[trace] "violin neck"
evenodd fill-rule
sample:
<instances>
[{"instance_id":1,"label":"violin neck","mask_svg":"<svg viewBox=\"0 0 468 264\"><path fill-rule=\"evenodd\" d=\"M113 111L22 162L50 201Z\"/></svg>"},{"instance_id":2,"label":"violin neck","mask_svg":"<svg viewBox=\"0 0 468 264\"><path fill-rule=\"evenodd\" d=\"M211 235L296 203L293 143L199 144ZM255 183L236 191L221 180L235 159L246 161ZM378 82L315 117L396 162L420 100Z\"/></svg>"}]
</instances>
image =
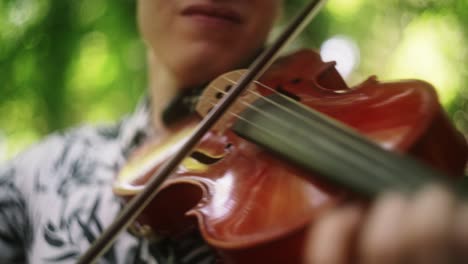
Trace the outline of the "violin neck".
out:
<instances>
[{"instance_id":1,"label":"violin neck","mask_svg":"<svg viewBox=\"0 0 468 264\"><path fill-rule=\"evenodd\" d=\"M265 148L275 153L309 171L322 176L334 183L345 187L358 194L369 197L375 196L385 190L394 190L411 193L420 188L423 184L433 181L442 181L447 178L440 173L409 156L394 153L386 150L338 122L304 106L289 98L276 94L256 100L253 107L244 111L234 125L233 130L236 134Z\"/></svg>"}]
</instances>

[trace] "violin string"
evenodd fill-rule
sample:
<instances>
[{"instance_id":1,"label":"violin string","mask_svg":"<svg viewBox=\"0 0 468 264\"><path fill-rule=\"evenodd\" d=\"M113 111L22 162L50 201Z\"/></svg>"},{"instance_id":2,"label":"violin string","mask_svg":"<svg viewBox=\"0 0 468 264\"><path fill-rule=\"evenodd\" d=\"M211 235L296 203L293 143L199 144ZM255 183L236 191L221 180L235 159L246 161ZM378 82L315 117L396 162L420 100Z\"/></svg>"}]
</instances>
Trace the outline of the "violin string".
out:
<instances>
[{"instance_id":1,"label":"violin string","mask_svg":"<svg viewBox=\"0 0 468 264\"><path fill-rule=\"evenodd\" d=\"M416 169L421 175L421 169L411 163L405 163L404 165L399 162L389 163L388 161L391 157L388 153L379 146L358 134L351 131L344 125L334 120L327 120L324 114L320 113L311 112L307 106L300 104L293 99L258 81L253 82L257 84L295 105L304 109L313 114L308 116L303 113L299 113L290 109L285 106L274 101L269 98L249 89L245 91L253 94L281 110L293 115L315 128L313 132L322 138L327 138L334 142L338 142L339 145L348 149L349 155L360 155L363 161L368 161L372 163L374 167L378 166L380 171L384 169L388 173L387 177L382 174L383 180L390 180L394 179L404 183L415 185L421 183L421 177L411 177L403 178L407 171ZM282 122L275 117L270 115L269 119L275 121L278 125ZM226 77L226 75L221 77L235 85L236 81ZM254 108L253 110L263 115L268 117L264 112ZM219 92L226 94L227 93L217 88ZM423 178L427 171L422 170ZM309 135L308 131L300 131ZM377 177L380 177L380 174L373 174ZM244 74L238 73L240 77ZM243 104L247 104L244 100ZM252 108L248 104L247 107ZM395 179L399 176L399 179Z\"/></svg>"},{"instance_id":2,"label":"violin string","mask_svg":"<svg viewBox=\"0 0 468 264\"><path fill-rule=\"evenodd\" d=\"M255 95L269 103L280 109L290 113L302 119L307 122L309 120L299 114L276 102L275 102L267 97L262 95L258 92L248 89L245 91ZM274 89L260 82L256 81L253 82L267 89L281 97L288 100L293 100L283 94L278 92ZM223 79L224 79L232 83L232 84L236 84L236 81L233 80L224 76L223 75Z\"/></svg>"},{"instance_id":3,"label":"violin string","mask_svg":"<svg viewBox=\"0 0 468 264\"><path fill-rule=\"evenodd\" d=\"M314 123L309 119L305 116L286 107L274 101L267 97L255 92L248 89L247 91L255 95L281 110L282 110L296 116L305 122L309 122L313 126L317 126L317 123ZM242 99L238 99L242 104L255 111L278 124L282 125L282 122L275 116L269 113L262 110L250 103ZM224 94L228 93L222 90L217 87L210 86L219 92ZM295 103L296 102L286 96L280 93L276 93L285 98L291 100ZM274 89L263 84L261 85L270 90L276 92ZM216 103L210 102L214 107L215 104ZM226 79L231 82L235 82L232 80ZM317 121L321 124L320 120L315 120ZM230 113L235 115L232 111ZM308 131L304 132L307 133Z\"/></svg>"},{"instance_id":4,"label":"violin string","mask_svg":"<svg viewBox=\"0 0 468 264\"><path fill-rule=\"evenodd\" d=\"M357 149L355 143L353 147L348 144L354 144L342 136L344 136L342 131L338 131L335 127L331 127L332 131L326 127L331 125L325 123L321 120L316 118L315 122L304 115L290 109L258 93L248 89L247 91L261 98L274 106L295 116L317 128L320 128L326 131L321 135L342 143L349 148L348 149L352 151L354 155L359 155L376 164L380 164L380 170L387 166L387 171L391 172L399 168L394 166L388 167L386 162L373 153L368 153L368 151ZM264 116L265 116L276 123L281 125L282 122L275 117L255 107L244 100L240 102ZM256 83L282 97L294 103L299 106L306 107L302 105L298 104L292 99L276 91L272 88L268 86L256 81ZM226 77L222 77L226 80L234 84L237 82ZM226 94L226 92L216 87L212 87L221 93ZM330 136L330 132L338 132L338 135L334 137ZM346 135L355 137L352 133L345 133ZM388 177L383 176L382 180L388 180ZM361 142L363 142L362 138L356 137ZM231 114L238 116L238 115L231 112ZM282 138L276 137L280 140ZM379 178L379 175L375 176Z\"/></svg>"},{"instance_id":5,"label":"violin string","mask_svg":"<svg viewBox=\"0 0 468 264\"><path fill-rule=\"evenodd\" d=\"M286 107L270 99L266 96L264 96L257 92L249 89L245 91L255 95L278 108L287 112L301 119L306 122L310 122L310 119L305 116L293 111ZM254 83L259 85L260 86L285 99L295 104L302 106L303 105L297 104L297 102L296 101L289 97L277 91L273 88L262 83L258 81L254 81ZM236 84L236 82L235 81L224 76L223 77L224 79L232 83L232 84ZM315 121L321 122L321 120L317 120Z\"/></svg>"},{"instance_id":6,"label":"violin string","mask_svg":"<svg viewBox=\"0 0 468 264\"><path fill-rule=\"evenodd\" d=\"M260 82L255 80L254 83L259 85L268 90L269 90L274 93L285 98L290 98L288 97L274 89L273 88L263 84L263 83ZM230 81L232 83L233 81L235 85L235 81L228 78L224 76L224 79ZM238 77L242 77L242 73L239 72L238 75L241 75ZM250 91L248 88L247 91Z\"/></svg>"},{"instance_id":7,"label":"violin string","mask_svg":"<svg viewBox=\"0 0 468 264\"><path fill-rule=\"evenodd\" d=\"M258 125L251 121L238 114L228 110L228 113L234 116L239 120L248 124L256 128L264 133L269 135L277 140L282 140L282 136L279 134L274 132L274 130L268 129ZM357 166L356 162L352 161L346 162L346 160L340 159L340 155L332 152L328 152L328 154L332 160L340 160L340 162L348 164L348 167L354 167L356 173L365 173L365 166ZM269 118L274 121L277 125L285 127L283 123L274 116L245 101L241 102L245 104L250 108ZM382 184L386 184L393 180L399 180L391 177L379 177L373 179L380 181L378 182L374 181L373 183L377 186L382 186ZM315 151L322 153L327 150L326 146L316 145ZM300 148L301 143L296 143L293 141L289 142L291 147L294 147L290 144L295 144L295 148ZM210 101L209 102L212 106L216 106L216 102ZM225 91L217 90L223 92Z\"/></svg>"},{"instance_id":8,"label":"violin string","mask_svg":"<svg viewBox=\"0 0 468 264\"><path fill-rule=\"evenodd\" d=\"M321 119L315 115L311 116L307 116L296 111L294 111L281 104L277 103L266 96L264 96L257 92L248 89L245 91L255 95L276 107L295 116L299 118L303 121L308 123L312 126L316 126L317 128L317 123L321 125L327 126L330 128L328 132L333 131L341 133L339 136L343 136L344 133L347 136L352 136L352 138L358 140L362 142L363 138L360 136L356 136L351 133L349 133L345 130L338 131L335 126L331 126L325 122L327 120ZM276 94L284 99L289 101L296 105L304 108L310 111L308 107L298 103L293 99L277 91L271 87L264 84L258 81L253 82L268 90ZM235 81L224 76L222 77L225 79L233 84L237 83ZM243 74L237 73L241 76ZM313 120L310 120L312 116ZM344 128L348 128L343 126L342 126ZM367 141L363 143L368 143Z\"/></svg>"}]
</instances>

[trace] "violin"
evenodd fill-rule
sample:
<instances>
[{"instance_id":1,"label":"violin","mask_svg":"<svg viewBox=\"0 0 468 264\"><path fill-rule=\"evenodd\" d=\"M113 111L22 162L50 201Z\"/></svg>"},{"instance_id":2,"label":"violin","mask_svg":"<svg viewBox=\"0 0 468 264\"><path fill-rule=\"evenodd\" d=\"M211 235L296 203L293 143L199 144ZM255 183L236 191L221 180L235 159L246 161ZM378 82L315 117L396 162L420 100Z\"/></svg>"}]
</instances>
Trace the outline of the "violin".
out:
<instances>
[{"instance_id":1,"label":"violin","mask_svg":"<svg viewBox=\"0 0 468 264\"><path fill-rule=\"evenodd\" d=\"M242 112L234 115L212 129L163 185L157 195L139 218L138 223L160 235L175 236L197 227L204 238L221 256L226 263L300 263L306 230L326 209L348 200L376 194L386 188L416 188L421 177L427 180L434 169L452 177L462 176L468 152L463 139L451 125L437 101L434 89L427 83L416 80L382 83L373 77L350 89L336 71L333 63L324 63L316 52L303 50L281 59L254 85L255 91L248 91L252 98L240 97ZM193 129L197 121L195 117L181 126L175 133L140 150L115 181L114 192L125 200L129 200L141 190L154 173L177 149L179 144ZM281 149L272 154L270 144L292 149L297 153L305 145L304 156L308 163L330 163L328 170L336 170L351 180L366 181L352 191L347 188L334 186L315 170L298 166L299 161L286 161L278 156ZM352 141L339 129L341 140L333 135L336 131L327 128L322 132L324 124L309 120L312 130L298 122L305 116L279 117L284 111L298 113L289 103L301 105L301 110L311 108L337 121L364 136L370 149L362 147L358 140ZM213 100L225 93L238 72L233 72L224 75L209 85L200 102ZM430 166L431 170L420 172L403 161L393 161L385 155L389 151L406 153ZM268 131L279 126L278 137L271 139ZM213 106L207 104L198 108L202 110ZM336 154L336 140L341 141ZM285 100L275 102L275 97ZM362 177L368 173L375 176ZM372 150L378 145L378 151Z\"/></svg>"},{"instance_id":2,"label":"violin","mask_svg":"<svg viewBox=\"0 0 468 264\"><path fill-rule=\"evenodd\" d=\"M450 123L437 100L437 96L431 84L416 80L382 83L374 76L354 87L349 88L330 62L323 62L316 52L304 50L278 60L261 78L257 78L271 61L280 46L290 39L285 37L253 65L248 73L236 71L223 75L208 85L197 107L198 113L207 117L193 116L178 126L175 132L139 150L116 179L114 192L132 205L138 203L138 209L127 209L133 215L110 229L121 229L136 220L143 230L172 237L197 227L207 243L217 250L224 263L300 263L307 228L326 210L351 199L368 199L385 190L393 189L410 193L429 181L448 181L462 175L467 158L468 150L464 139ZM295 26L299 28L320 1L313 1L299 17ZM99 254L92 252L82 258L79 263L85 263ZM112 236L105 232L103 240L112 240ZM294 35L296 29L287 34ZM241 98L234 102L236 95Z\"/></svg>"}]
</instances>

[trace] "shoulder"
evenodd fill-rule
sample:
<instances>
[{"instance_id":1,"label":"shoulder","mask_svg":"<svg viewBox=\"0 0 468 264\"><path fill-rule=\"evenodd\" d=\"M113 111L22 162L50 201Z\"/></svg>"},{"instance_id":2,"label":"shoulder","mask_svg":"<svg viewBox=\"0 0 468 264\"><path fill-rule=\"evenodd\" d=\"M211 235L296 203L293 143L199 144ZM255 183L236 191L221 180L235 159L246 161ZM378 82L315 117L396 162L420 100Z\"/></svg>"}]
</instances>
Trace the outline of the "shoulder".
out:
<instances>
[{"instance_id":1,"label":"shoulder","mask_svg":"<svg viewBox=\"0 0 468 264\"><path fill-rule=\"evenodd\" d=\"M86 125L73 128L63 132L51 134L5 164L0 164L0 181L4 180L13 181L25 191L29 193L32 180L56 178L71 177L84 173L91 175L102 170L115 170L123 164L129 154L139 141L138 137L144 134L152 133L149 123L148 99L144 99L132 114L124 117L116 123L105 125Z\"/></svg>"},{"instance_id":2,"label":"shoulder","mask_svg":"<svg viewBox=\"0 0 468 264\"><path fill-rule=\"evenodd\" d=\"M50 166L57 167L61 165L64 161L74 157L75 159L79 155L89 154L91 152L95 152L107 147L108 148L114 145L118 145L119 138L120 124L106 126L84 126L71 129L65 132L51 134L39 142L33 145L23 152L1 166L0 173L7 171L11 174L15 171L36 168L42 168Z\"/></svg>"},{"instance_id":3,"label":"shoulder","mask_svg":"<svg viewBox=\"0 0 468 264\"><path fill-rule=\"evenodd\" d=\"M0 166L0 184L13 186L26 196L50 191L51 188L59 190L72 182L79 184L107 183L111 180L112 176L124 161L124 149L121 136L122 122L116 124L104 126L83 126L60 133L55 133L48 136L8 162Z\"/></svg>"}]
</instances>

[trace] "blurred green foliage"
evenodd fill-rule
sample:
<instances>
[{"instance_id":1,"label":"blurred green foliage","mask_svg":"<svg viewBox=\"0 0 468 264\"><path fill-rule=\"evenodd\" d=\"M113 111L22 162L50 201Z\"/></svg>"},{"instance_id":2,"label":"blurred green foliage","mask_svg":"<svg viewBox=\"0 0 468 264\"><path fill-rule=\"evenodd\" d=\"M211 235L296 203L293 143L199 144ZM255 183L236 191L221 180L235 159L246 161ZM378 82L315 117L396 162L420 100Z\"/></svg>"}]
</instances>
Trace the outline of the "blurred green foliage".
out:
<instances>
[{"instance_id":1,"label":"blurred green foliage","mask_svg":"<svg viewBox=\"0 0 468 264\"><path fill-rule=\"evenodd\" d=\"M110 122L131 111L141 96L145 93L146 77L145 50L136 30L134 0L1 0L0 5L0 161L12 155L46 134L82 123ZM305 31L293 47L303 46L319 48L324 41L334 36L345 36L355 42L360 52L360 63L348 80L352 83L356 83L375 73L381 79L419 78L429 81L437 87L443 103L461 131L468 133L468 89L464 87L468 82L468 70L466 66L468 55L468 0L389 0L385 1L365 0L329 0L325 8ZM286 0L284 22L304 4L305 0Z\"/></svg>"},{"instance_id":2,"label":"blurred green foliage","mask_svg":"<svg viewBox=\"0 0 468 264\"><path fill-rule=\"evenodd\" d=\"M0 131L4 136L8 145L8 156L48 133L84 122L97 122L105 120L112 120L130 111L143 92L146 81L145 60L144 48L138 37L135 22L135 1L131 0L110 1L106 0L84 0L80 1L62 0L5 0L0 2Z\"/></svg>"}]
</instances>

